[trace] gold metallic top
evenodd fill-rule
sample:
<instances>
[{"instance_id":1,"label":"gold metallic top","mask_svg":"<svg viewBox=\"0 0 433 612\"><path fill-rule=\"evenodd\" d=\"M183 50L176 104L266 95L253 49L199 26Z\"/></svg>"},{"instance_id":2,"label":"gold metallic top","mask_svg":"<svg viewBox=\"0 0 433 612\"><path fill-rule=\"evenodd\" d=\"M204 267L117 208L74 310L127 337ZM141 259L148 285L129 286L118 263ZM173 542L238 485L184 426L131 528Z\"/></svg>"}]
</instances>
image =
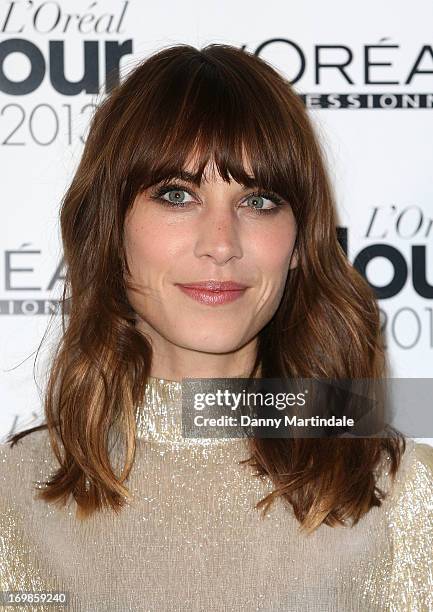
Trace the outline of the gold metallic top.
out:
<instances>
[{"instance_id":1,"label":"gold metallic top","mask_svg":"<svg viewBox=\"0 0 433 612\"><path fill-rule=\"evenodd\" d=\"M184 437L182 430L182 383L149 376L143 401L136 408L136 426L138 439L157 443L161 445L169 445L171 450L185 448L192 450L201 448L202 452L208 447L214 447L222 444L226 446L234 438L198 438ZM199 390L200 381L194 383L194 390Z\"/></svg>"},{"instance_id":2,"label":"gold metallic top","mask_svg":"<svg viewBox=\"0 0 433 612\"><path fill-rule=\"evenodd\" d=\"M291 508L278 499L264 518L253 506L274 488L267 479L254 477L248 468L237 463L249 456L244 439L181 439L181 383L150 377L143 404L137 408L137 455L127 484L134 499L117 515L108 510L80 523L75 517L75 503L72 499L65 509L34 499L33 483L43 480L57 467L46 429L26 436L15 447L0 446L0 590L68 591L70 604L4 608L12 610L109 612L144 611L264 611L417 612L433 610L433 448L409 439L394 486L390 485L386 460L377 484L390 492L380 508L374 507L353 527L330 528L324 524L310 536L302 535Z\"/></svg>"},{"instance_id":3,"label":"gold metallic top","mask_svg":"<svg viewBox=\"0 0 433 612\"><path fill-rule=\"evenodd\" d=\"M146 387L144 400L136 409L136 425L138 438L161 443L168 443L174 447L185 446L191 446L193 440L182 437L181 405L182 401L182 383L153 377L149 377ZM206 441L202 439L198 442L202 443Z\"/></svg>"}]
</instances>

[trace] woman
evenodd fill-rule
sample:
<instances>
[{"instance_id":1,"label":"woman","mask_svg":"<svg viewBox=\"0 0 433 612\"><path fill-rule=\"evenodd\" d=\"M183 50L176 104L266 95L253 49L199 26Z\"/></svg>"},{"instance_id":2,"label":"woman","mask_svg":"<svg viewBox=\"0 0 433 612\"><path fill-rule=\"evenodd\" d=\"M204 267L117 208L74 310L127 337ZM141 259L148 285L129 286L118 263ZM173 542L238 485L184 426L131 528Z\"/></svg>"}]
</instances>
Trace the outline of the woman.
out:
<instances>
[{"instance_id":1,"label":"woman","mask_svg":"<svg viewBox=\"0 0 433 612\"><path fill-rule=\"evenodd\" d=\"M304 106L287 81L265 61L227 45L214 45L198 50L185 44L166 48L145 60L104 100L95 113L79 167L62 202L61 227L67 274L62 305L68 320L52 364L45 397L46 425L16 435L2 451L1 498L1 589L69 592L69 610L363 610L431 610L433 450L398 433L382 438L182 438L181 425L183 378L382 378L386 375L378 308L369 285L348 262L336 236L336 212L320 147Z\"/></svg>"}]
</instances>

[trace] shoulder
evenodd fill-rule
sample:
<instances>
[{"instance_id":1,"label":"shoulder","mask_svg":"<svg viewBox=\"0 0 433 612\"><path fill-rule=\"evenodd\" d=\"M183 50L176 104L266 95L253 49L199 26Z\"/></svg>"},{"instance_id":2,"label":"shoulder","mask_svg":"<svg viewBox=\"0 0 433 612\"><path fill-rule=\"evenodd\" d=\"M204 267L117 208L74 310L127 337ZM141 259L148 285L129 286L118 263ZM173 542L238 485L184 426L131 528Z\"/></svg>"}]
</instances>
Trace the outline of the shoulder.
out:
<instances>
[{"instance_id":1,"label":"shoulder","mask_svg":"<svg viewBox=\"0 0 433 612\"><path fill-rule=\"evenodd\" d=\"M407 485L414 496L420 503L426 513L429 516L433 527L433 447L425 443L414 443L412 451L413 457L411 464L411 469L408 475L408 481Z\"/></svg>"},{"instance_id":2,"label":"shoulder","mask_svg":"<svg viewBox=\"0 0 433 612\"><path fill-rule=\"evenodd\" d=\"M415 460L418 468L424 471L427 478L433 479L433 447L428 444L424 443L415 443L414 448Z\"/></svg>"},{"instance_id":3,"label":"shoulder","mask_svg":"<svg viewBox=\"0 0 433 612\"><path fill-rule=\"evenodd\" d=\"M7 462L18 460L22 460L26 458L31 459L37 452L45 447L48 440L48 429L36 429L31 431L12 444L11 440L0 443L0 461L3 465Z\"/></svg>"},{"instance_id":4,"label":"shoulder","mask_svg":"<svg viewBox=\"0 0 433 612\"><path fill-rule=\"evenodd\" d=\"M398 498L407 493L427 496L427 498L433 496L432 481L433 483L433 447L425 443L416 442L410 438L406 440L406 447L396 479L396 486L395 497Z\"/></svg>"},{"instance_id":5,"label":"shoulder","mask_svg":"<svg viewBox=\"0 0 433 612\"><path fill-rule=\"evenodd\" d=\"M405 503L410 503L416 499L423 499L427 505L431 502L433 495L433 447L425 443L420 443L410 438L405 438L406 447L401 459L398 470L391 487L389 498L390 504Z\"/></svg>"},{"instance_id":6,"label":"shoulder","mask_svg":"<svg viewBox=\"0 0 433 612\"><path fill-rule=\"evenodd\" d=\"M54 466L54 454L51 448L48 429L39 429L25 435L12 445L10 441L0 444L0 502L4 509L5 505L12 505L20 500L24 501L25 492L31 492L31 485L36 480L45 478L48 469Z\"/></svg>"},{"instance_id":7,"label":"shoulder","mask_svg":"<svg viewBox=\"0 0 433 612\"><path fill-rule=\"evenodd\" d=\"M393 603L393 609L429 610L433 608L433 578L431 572L433 560L433 446L407 439L407 444L388 504L385 504L388 521L388 527L393 553L392 571L389 577L390 599Z\"/></svg>"},{"instance_id":8,"label":"shoulder","mask_svg":"<svg viewBox=\"0 0 433 612\"><path fill-rule=\"evenodd\" d=\"M31 431L12 444L10 440L0 445L0 590L17 590L24 584L31 585L38 577L37 568L30 559L29 554L33 535L36 529L44 529L38 518L42 515L35 512L36 481L44 478L46 468L51 462L49 451L50 445L48 430L44 429Z\"/></svg>"}]
</instances>

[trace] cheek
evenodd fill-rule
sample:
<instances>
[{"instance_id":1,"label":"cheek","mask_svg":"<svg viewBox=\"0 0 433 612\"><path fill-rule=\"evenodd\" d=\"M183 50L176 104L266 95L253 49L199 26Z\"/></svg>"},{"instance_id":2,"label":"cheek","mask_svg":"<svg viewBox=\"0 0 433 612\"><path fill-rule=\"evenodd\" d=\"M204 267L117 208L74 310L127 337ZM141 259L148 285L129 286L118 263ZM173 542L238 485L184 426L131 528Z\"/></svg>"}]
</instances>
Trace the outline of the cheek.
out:
<instances>
[{"instance_id":1,"label":"cheek","mask_svg":"<svg viewBox=\"0 0 433 612\"><path fill-rule=\"evenodd\" d=\"M257 266L271 275L274 273L279 276L288 268L293 250L296 235L294 227L283 224L267 232L255 233L255 237L251 237L250 244L250 252L253 256Z\"/></svg>"},{"instance_id":2,"label":"cheek","mask_svg":"<svg viewBox=\"0 0 433 612\"><path fill-rule=\"evenodd\" d=\"M265 231L255 232L254 241L250 235L250 256L260 273L262 280L257 307L258 312L263 311L262 316L266 318L273 315L279 304L284 291L290 264L296 236L296 225L291 222L271 227Z\"/></svg>"},{"instance_id":3,"label":"cheek","mask_svg":"<svg viewBox=\"0 0 433 612\"><path fill-rule=\"evenodd\" d=\"M157 222L153 219L140 219L137 214L128 224L125 228L125 250L132 276L138 276L142 278L151 272L163 271L169 269L173 262L173 258L180 248L179 242L180 236L178 231L174 228Z\"/></svg>"}]
</instances>

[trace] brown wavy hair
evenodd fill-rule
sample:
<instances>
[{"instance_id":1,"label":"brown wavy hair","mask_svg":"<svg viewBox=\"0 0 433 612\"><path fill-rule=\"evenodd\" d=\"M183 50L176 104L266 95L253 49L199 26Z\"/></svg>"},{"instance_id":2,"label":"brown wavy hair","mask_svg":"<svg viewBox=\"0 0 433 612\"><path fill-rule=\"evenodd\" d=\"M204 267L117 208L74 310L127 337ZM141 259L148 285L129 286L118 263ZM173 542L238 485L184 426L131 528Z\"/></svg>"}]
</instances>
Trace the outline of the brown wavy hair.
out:
<instances>
[{"instance_id":1,"label":"brown wavy hair","mask_svg":"<svg viewBox=\"0 0 433 612\"><path fill-rule=\"evenodd\" d=\"M352 266L338 240L334 198L325 167L325 155L302 101L289 82L269 63L252 54L225 44L211 44L200 50L183 44L164 48L139 63L95 108L81 160L61 203L60 220L66 275L61 307L63 332L52 359L44 398L45 424L12 436L12 444L35 429L48 428L51 444L61 466L37 495L48 502L65 503L71 494L77 503L77 518L84 518L106 506L118 513L131 495L124 483L132 468L136 450L135 407L142 401L151 367L152 351L149 341L135 327L136 316L126 294L128 269L123 238L124 219L138 193L150 186L183 170L192 151L197 155L196 180L200 180L208 160L214 160L221 178L270 189L291 203L297 226L298 266L290 271L279 309L258 335L258 349L251 377L261 368L262 378L295 377L349 379L380 379L386 375L386 361L378 306L371 286ZM355 524L373 506L380 506L383 493L376 485L375 471L385 452L390 458L390 475L395 478L405 446L404 436L395 430L395 435L381 438L249 438L250 457L243 461L271 479L276 488L255 506L266 510L277 496L289 502L304 532L310 533L321 525ZM117 423L124 435L126 455L122 473L117 475L110 462L109 445L110 432ZM244 151L253 171L253 180L242 164Z\"/></svg>"}]
</instances>

